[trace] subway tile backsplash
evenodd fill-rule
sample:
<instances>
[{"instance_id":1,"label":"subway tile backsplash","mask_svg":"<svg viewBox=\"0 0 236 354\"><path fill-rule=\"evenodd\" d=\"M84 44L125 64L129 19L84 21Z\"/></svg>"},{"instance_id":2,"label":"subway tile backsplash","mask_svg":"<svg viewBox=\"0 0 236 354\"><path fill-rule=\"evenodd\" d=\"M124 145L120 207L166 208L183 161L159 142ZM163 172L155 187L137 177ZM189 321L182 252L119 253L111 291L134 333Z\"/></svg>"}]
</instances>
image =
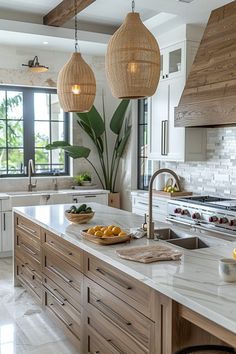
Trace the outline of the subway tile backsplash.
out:
<instances>
[{"instance_id":1,"label":"subway tile backsplash","mask_svg":"<svg viewBox=\"0 0 236 354\"><path fill-rule=\"evenodd\" d=\"M234 198L236 198L236 127L220 127L218 128L207 128L207 157L206 161L182 163L172 162L162 162L160 167L166 167L172 169L180 176L182 187L186 190L201 194L215 194L223 196L228 196L230 195Z\"/></svg>"}]
</instances>

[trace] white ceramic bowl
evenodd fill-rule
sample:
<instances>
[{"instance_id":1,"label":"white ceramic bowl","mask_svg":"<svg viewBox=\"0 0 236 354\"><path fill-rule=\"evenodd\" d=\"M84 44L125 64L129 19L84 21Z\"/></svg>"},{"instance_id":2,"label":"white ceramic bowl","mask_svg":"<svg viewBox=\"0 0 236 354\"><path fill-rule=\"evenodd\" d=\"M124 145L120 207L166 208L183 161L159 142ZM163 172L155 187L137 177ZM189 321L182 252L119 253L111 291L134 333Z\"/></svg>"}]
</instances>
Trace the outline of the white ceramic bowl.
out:
<instances>
[{"instance_id":1,"label":"white ceramic bowl","mask_svg":"<svg viewBox=\"0 0 236 354\"><path fill-rule=\"evenodd\" d=\"M224 258L219 261L219 274L222 280L226 282L236 282L236 260L229 258Z\"/></svg>"}]
</instances>

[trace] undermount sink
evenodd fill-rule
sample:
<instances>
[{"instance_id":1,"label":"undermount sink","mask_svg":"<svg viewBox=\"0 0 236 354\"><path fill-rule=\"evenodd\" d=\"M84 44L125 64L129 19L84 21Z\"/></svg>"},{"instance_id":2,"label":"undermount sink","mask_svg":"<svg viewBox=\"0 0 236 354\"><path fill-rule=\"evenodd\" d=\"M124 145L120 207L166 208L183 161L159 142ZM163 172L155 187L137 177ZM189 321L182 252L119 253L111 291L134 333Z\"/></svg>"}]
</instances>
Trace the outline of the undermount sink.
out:
<instances>
[{"instance_id":1,"label":"undermount sink","mask_svg":"<svg viewBox=\"0 0 236 354\"><path fill-rule=\"evenodd\" d=\"M209 246L203 241L200 238L196 237L188 237L184 238L180 238L178 239L167 240L167 242L181 247L187 249L193 250L195 249L208 248Z\"/></svg>"},{"instance_id":2,"label":"undermount sink","mask_svg":"<svg viewBox=\"0 0 236 354\"><path fill-rule=\"evenodd\" d=\"M210 246L208 245L198 237L193 236L183 231L179 230L177 231L170 228L165 228L163 229L158 229L154 230L154 238L157 240L165 241L167 242L183 248L192 250L197 249L206 248Z\"/></svg>"},{"instance_id":3,"label":"undermount sink","mask_svg":"<svg viewBox=\"0 0 236 354\"><path fill-rule=\"evenodd\" d=\"M154 237L161 240L165 240L176 239L182 237L183 237L180 233L176 233L176 232L169 228L164 228L166 229L162 229L154 230Z\"/></svg>"}]
</instances>

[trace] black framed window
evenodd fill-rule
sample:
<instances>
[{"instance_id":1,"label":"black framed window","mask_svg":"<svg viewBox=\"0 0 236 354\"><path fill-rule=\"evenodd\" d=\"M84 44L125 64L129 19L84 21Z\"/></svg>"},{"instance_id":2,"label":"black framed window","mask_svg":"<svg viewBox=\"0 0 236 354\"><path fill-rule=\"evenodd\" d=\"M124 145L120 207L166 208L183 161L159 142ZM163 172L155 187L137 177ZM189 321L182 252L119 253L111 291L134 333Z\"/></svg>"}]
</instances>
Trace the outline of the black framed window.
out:
<instances>
[{"instance_id":1,"label":"black framed window","mask_svg":"<svg viewBox=\"0 0 236 354\"><path fill-rule=\"evenodd\" d=\"M144 190L148 190L148 186L153 170L153 162L148 159L148 129L150 129L148 125L148 103L147 99L143 99L138 101L138 165L138 189Z\"/></svg>"},{"instance_id":2,"label":"black framed window","mask_svg":"<svg viewBox=\"0 0 236 354\"><path fill-rule=\"evenodd\" d=\"M44 150L47 144L57 140L69 140L69 117L68 113L64 113L60 107L57 94L55 89L45 89L7 86L0 86L0 177L15 176L26 176L26 167L29 159L33 159L35 166L35 175L51 175L57 173L64 175L69 175L69 164L68 157L64 152L59 150L50 151Z\"/></svg>"}]
</instances>

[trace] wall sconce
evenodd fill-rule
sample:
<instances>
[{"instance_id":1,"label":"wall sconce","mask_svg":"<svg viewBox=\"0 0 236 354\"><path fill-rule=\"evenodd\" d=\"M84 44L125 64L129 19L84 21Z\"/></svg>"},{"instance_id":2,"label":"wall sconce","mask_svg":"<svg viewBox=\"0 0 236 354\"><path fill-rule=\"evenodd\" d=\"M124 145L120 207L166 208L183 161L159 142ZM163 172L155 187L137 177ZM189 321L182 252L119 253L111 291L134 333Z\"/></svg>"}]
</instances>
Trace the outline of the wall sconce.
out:
<instances>
[{"instance_id":1,"label":"wall sconce","mask_svg":"<svg viewBox=\"0 0 236 354\"><path fill-rule=\"evenodd\" d=\"M38 60L38 56L35 56L33 60L29 60L28 63L29 64L22 64L22 66L26 66L29 67L32 72L35 72L40 73L48 71L49 67L42 65L41 66Z\"/></svg>"}]
</instances>

